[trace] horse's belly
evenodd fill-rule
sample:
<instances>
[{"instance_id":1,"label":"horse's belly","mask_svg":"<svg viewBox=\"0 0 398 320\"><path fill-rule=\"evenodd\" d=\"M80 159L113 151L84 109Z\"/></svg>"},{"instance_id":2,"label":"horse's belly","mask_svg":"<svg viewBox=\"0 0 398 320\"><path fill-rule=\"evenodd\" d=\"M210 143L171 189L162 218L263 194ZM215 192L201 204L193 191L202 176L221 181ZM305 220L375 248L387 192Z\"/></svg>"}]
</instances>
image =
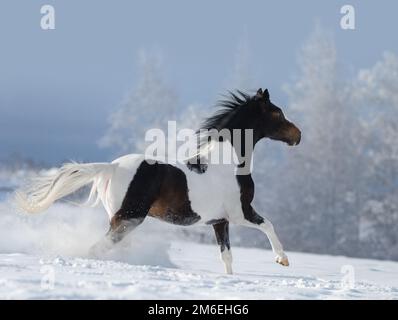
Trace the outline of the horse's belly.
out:
<instances>
[{"instance_id":1,"label":"horse's belly","mask_svg":"<svg viewBox=\"0 0 398 320\"><path fill-rule=\"evenodd\" d=\"M156 201L149 211L148 216L176 225L184 226L188 226L196 223L202 218L191 210L174 210L174 208L167 208L158 207L158 203L157 205Z\"/></svg>"},{"instance_id":2,"label":"horse's belly","mask_svg":"<svg viewBox=\"0 0 398 320\"><path fill-rule=\"evenodd\" d=\"M192 210L198 214L201 218L198 223L205 224L213 220L223 219L228 217L227 213L224 206L225 196L225 189L230 187L231 181L227 181L231 178L228 176L223 179L215 173L208 171L202 174L197 173L187 169L183 171L187 175L188 189L189 189L188 193L191 204Z\"/></svg>"},{"instance_id":3,"label":"horse's belly","mask_svg":"<svg viewBox=\"0 0 398 320\"><path fill-rule=\"evenodd\" d=\"M203 223L207 223L212 220L222 219L227 217L226 213L224 209L221 194L215 190L211 194L210 192L202 195L196 196L194 189L190 194L191 201L191 205L194 211L198 213L201 218L199 222Z\"/></svg>"}]
</instances>

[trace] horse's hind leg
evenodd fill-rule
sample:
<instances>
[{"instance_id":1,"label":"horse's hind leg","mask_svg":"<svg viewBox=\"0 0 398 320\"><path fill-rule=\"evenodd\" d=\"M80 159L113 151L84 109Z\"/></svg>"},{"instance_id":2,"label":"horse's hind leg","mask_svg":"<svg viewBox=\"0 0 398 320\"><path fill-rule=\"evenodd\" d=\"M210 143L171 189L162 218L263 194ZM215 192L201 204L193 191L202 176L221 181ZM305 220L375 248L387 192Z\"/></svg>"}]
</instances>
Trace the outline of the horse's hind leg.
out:
<instances>
[{"instance_id":1,"label":"horse's hind leg","mask_svg":"<svg viewBox=\"0 0 398 320\"><path fill-rule=\"evenodd\" d=\"M221 259L223 260L225 268L226 273L228 274L232 274L232 256L230 248L229 233L229 222L226 220L223 221L213 225L218 245L220 246Z\"/></svg>"},{"instance_id":2,"label":"horse's hind leg","mask_svg":"<svg viewBox=\"0 0 398 320\"><path fill-rule=\"evenodd\" d=\"M146 162L143 162L138 169L133 179L128 188L120 209L114 214L110 222L110 228L105 237L91 249L91 253L97 256L111 248L115 244L122 240L126 235L142 223L147 215L151 206L158 196L160 184L158 165L156 164L151 165Z\"/></svg>"}]
</instances>

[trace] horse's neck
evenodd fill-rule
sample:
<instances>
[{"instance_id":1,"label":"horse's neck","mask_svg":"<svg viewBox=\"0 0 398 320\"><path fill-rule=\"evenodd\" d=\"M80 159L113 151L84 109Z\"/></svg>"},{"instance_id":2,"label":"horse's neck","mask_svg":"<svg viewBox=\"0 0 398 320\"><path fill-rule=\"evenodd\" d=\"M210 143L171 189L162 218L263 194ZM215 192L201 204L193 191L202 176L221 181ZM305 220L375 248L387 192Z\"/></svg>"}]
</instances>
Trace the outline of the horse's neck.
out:
<instances>
[{"instance_id":1,"label":"horse's neck","mask_svg":"<svg viewBox=\"0 0 398 320\"><path fill-rule=\"evenodd\" d=\"M204 161L210 162L212 164L219 164L231 167L231 170L236 174L250 174L252 165L253 152L246 154L240 150L237 150L229 140L221 142L213 142L214 144L207 155L204 157ZM219 163L213 162L218 159Z\"/></svg>"}]
</instances>

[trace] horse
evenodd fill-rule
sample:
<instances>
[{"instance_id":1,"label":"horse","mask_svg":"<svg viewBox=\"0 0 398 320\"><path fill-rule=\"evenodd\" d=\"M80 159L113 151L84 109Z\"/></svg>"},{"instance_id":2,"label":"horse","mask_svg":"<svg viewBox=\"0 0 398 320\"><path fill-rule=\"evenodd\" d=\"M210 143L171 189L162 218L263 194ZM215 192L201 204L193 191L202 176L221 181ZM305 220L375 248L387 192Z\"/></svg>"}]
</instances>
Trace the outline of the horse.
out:
<instances>
[{"instance_id":1,"label":"horse","mask_svg":"<svg viewBox=\"0 0 398 320\"><path fill-rule=\"evenodd\" d=\"M254 197L255 187L251 174L251 168L245 172L239 172L252 158L255 144L265 138L284 142L290 146L299 145L301 138L301 132L295 124L286 119L282 110L271 102L268 90L260 88L254 96L241 91L229 92L228 97L218 103L219 110L202 123L201 129L223 130L229 132L238 129L244 132L240 137L220 138L214 143L229 148L239 155L237 163L212 163L189 161L173 164L160 161L149 161L143 154L128 154L108 163L66 163L52 175L39 177L29 188L16 190L15 198L20 208L29 213L43 212L54 202L76 191L84 186L92 184L88 199L96 204L101 202L109 216L110 228L104 237L90 249L90 253L97 257L111 248L144 221L147 215L175 225L186 226L205 224L213 227L226 273L232 275L232 257L229 236L229 223L261 230L268 238L275 256L275 261L283 266L289 266L289 260L271 222L256 211L252 203ZM252 137L252 151L246 152L245 139L249 131ZM203 158L204 154L198 153L195 158ZM213 153L209 147L208 155Z\"/></svg>"}]
</instances>

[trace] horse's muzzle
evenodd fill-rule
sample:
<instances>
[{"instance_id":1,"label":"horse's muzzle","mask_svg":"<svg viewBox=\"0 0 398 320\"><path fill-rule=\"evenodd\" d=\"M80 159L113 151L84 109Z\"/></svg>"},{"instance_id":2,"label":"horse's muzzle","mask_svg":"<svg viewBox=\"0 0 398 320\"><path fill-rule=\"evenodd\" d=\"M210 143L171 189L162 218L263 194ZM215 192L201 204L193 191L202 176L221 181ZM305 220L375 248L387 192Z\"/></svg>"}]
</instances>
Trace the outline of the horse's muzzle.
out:
<instances>
[{"instance_id":1,"label":"horse's muzzle","mask_svg":"<svg viewBox=\"0 0 398 320\"><path fill-rule=\"evenodd\" d=\"M295 145L295 146L299 144L301 140L301 132L302 131L298 130L298 137L294 145Z\"/></svg>"},{"instance_id":2,"label":"horse's muzzle","mask_svg":"<svg viewBox=\"0 0 398 320\"><path fill-rule=\"evenodd\" d=\"M299 144L301 140L301 131L296 127L293 128L294 132L295 133L291 134L291 138L287 142L289 146L295 146Z\"/></svg>"}]
</instances>

